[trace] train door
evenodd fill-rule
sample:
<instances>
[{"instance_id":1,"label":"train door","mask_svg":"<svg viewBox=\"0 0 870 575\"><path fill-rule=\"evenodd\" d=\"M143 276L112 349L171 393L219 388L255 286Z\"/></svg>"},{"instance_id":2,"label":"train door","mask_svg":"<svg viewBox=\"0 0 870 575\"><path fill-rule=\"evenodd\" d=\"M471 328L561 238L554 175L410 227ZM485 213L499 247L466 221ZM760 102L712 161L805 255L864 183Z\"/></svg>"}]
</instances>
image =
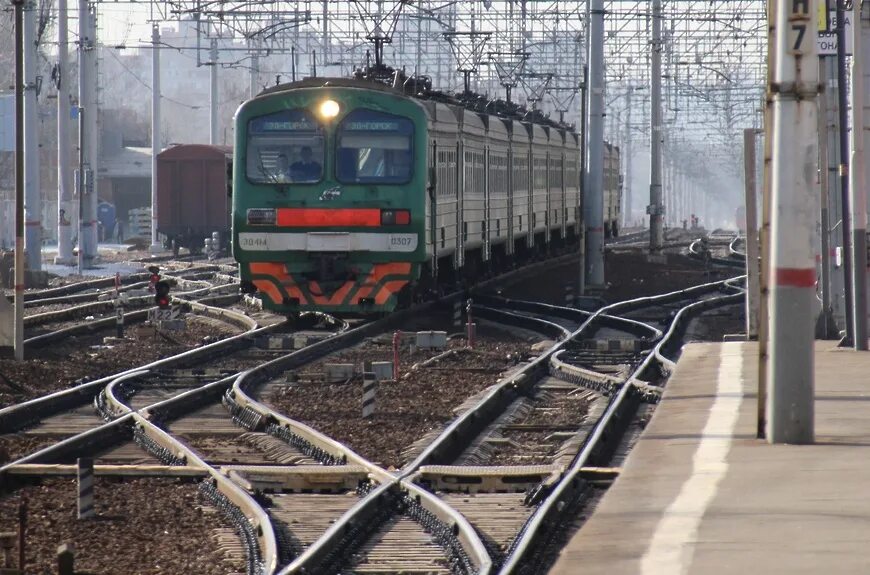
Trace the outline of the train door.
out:
<instances>
[{"instance_id":1,"label":"train door","mask_svg":"<svg viewBox=\"0 0 870 575\"><path fill-rule=\"evenodd\" d=\"M437 219L438 209L437 211L438 202L439 186L444 184L439 183L438 157L438 147L437 140L431 140L430 155L428 163L429 167L429 171L427 184L428 206L427 235L426 242L430 246L431 266L431 274L433 278L433 285L437 285L438 271Z\"/></svg>"},{"instance_id":2,"label":"train door","mask_svg":"<svg viewBox=\"0 0 870 575\"><path fill-rule=\"evenodd\" d=\"M464 156L464 147L463 142L459 141L456 144L455 179L456 185L455 194L456 192L455 215L456 237L455 267L458 271L463 267L465 259L464 248L465 241L463 225L464 176L464 167L465 163Z\"/></svg>"},{"instance_id":3,"label":"train door","mask_svg":"<svg viewBox=\"0 0 870 575\"><path fill-rule=\"evenodd\" d=\"M527 168L527 188L528 192L527 201L528 227L527 246L531 248L535 246L535 234L536 220L534 210L534 193L535 189L534 184L535 179L534 152L533 154L534 144L531 140L526 160Z\"/></svg>"},{"instance_id":4,"label":"train door","mask_svg":"<svg viewBox=\"0 0 870 575\"><path fill-rule=\"evenodd\" d=\"M552 240L550 226L552 220L551 209L552 204L551 191L551 185L554 179L554 174L552 173L551 156L551 152L548 150L543 164L546 166L546 172L544 178L544 184L546 192L545 205L544 210L545 242L549 250L549 246Z\"/></svg>"},{"instance_id":5,"label":"train door","mask_svg":"<svg viewBox=\"0 0 870 575\"><path fill-rule=\"evenodd\" d=\"M567 201L566 172L566 166L567 156L563 151L560 155L561 160L560 163L561 192L561 216L562 214L560 227L563 240L567 240L567 233L568 207Z\"/></svg>"},{"instance_id":6,"label":"train door","mask_svg":"<svg viewBox=\"0 0 870 575\"><path fill-rule=\"evenodd\" d=\"M514 215L513 198L514 194L513 175L513 156L512 147L509 147L507 151L506 181L507 187L507 241L506 252L509 256L514 254Z\"/></svg>"},{"instance_id":7,"label":"train door","mask_svg":"<svg viewBox=\"0 0 870 575\"><path fill-rule=\"evenodd\" d=\"M490 146L487 145L484 149L482 174L483 180L483 195L484 207L482 237L483 235L483 261L489 261L491 256L491 242L490 238L491 234L490 225L490 164L491 159L490 152Z\"/></svg>"}]
</instances>

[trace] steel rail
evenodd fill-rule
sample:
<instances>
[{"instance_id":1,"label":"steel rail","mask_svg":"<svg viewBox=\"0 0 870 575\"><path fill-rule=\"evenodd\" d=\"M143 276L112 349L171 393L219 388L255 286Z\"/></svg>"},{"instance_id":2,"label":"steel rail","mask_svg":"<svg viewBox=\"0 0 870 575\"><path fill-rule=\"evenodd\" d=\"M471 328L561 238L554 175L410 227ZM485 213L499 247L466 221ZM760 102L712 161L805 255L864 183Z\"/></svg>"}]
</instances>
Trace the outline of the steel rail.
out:
<instances>
[{"instance_id":1,"label":"steel rail","mask_svg":"<svg viewBox=\"0 0 870 575\"><path fill-rule=\"evenodd\" d=\"M400 311L374 322L368 323L261 365L239 376L233 384L230 397L240 410L249 410L280 428L311 443L331 456L364 465L382 482L342 516L315 542L281 571L281 575L295 573L316 573L319 565L332 560L337 549L350 544L346 538L352 532L359 537L366 537L364 526L371 526L374 518L380 516L384 502L397 494L401 486L396 476L375 466L344 445L331 439L302 423L279 414L251 397L248 391L287 369L305 364L334 351L360 342L366 337L386 331L392 327L438 304L432 303L425 303L410 309ZM491 561L480 538L465 518L436 498L429 498L419 487L413 486L407 490L421 506L456 530L457 536L465 549L470 553L481 574L489 572ZM441 299L439 304L461 299L462 294L456 293Z\"/></svg>"},{"instance_id":2,"label":"steel rail","mask_svg":"<svg viewBox=\"0 0 870 575\"><path fill-rule=\"evenodd\" d=\"M741 259L745 260L746 256L746 253L737 249L736 246L739 243L745 242L744 238L738 235L729 243L729 256L736 259Z\"/></svg>"},{"instance_id":3,"label":"steel rail","mask_svg":"<svg viewBox=\"0 0 870 575\"><path fill-rule=\"evenodd\" d=\"M140 379L152 372L149 370L140 370L131 373L122 375L110 382L94 399L95 407L97 410L106 421L110 421L134 411L126 404L122 395L115 391L128 383Z\"/></svg>"},{"instance_id":4,"label":"steel rail","mask_svg":"<svg viewBox=\"0 0 870 575\"><path fill-rule=\"evenodd\" d=\"M255 337L271 333L286 326L280 323L269 326L252 328L245 332L169 357L160 359L142 366L138 366L73 387L0 409L0 433L10 433L46 417L88 402L107 384L119 376L144 369L163 369L176 367L224 353L228 351L252 345Z\"/></svg>"},{"instance_id":5,"label":"steel rail","mask_svg":"<svg viewBox=\"0 0 870 575\"><path fill-rule=\"evenodd\" d=\"M737 261L731 257L727 258L719 258L710 256L708 260L710 264L722 267L733 268L744 268L746 263ZM698 259L704 259L704 256L697 247L701 244L701 239L696 239L689 245L689 256Z\"/></svg>"},{"instance_id":6,"label":"steel rail","mask_svg":"<svg viewBox=\"0 0 870 575\"><path fill-rule=\"evenodd\" d=\"M399 480L403 488L415 488L410 478L421 466L437 461L450 458L467 443L466 438L478 435L483 428L499 414L523 391L527 391L545 372L550 355L561 349L565 340L553 346L546 352L536 358L522 370L504 379L487 393L475 406L454 420L416 459L401 470ZM340 525L350 526L356 513L361 512L361 506L348 512L339 520L339 524L315 542L291 569L287 568L280 574L305 573L305 566L317 563L315 558L328 556L342 540L337 536L341 533ZM685 297L685 293L694 294L717 289L722 282L716 282L657 297L664 300ZM577 335L603 313L599 312L590 315L581 327L573 335ZM632 326L649 330L650 326L629 320ZM654 298L643 298L638 302L632 300L631 304L638 305L644 304ZM484 549L485 557L491 564L491 559ZM369 502L376 501L378 497L373 495Z\"/></svg>"},{"instance_id":7,"label":"steel rail","mask_svg":"<svg viewBox=\"0 0 870 575\"><path fill-rule=\"evenodd\" d=\"M603 440L611 442L622 433L610 433L615 426L627 424L626 420L632 411L632 405L637 403L637 388L634 384L655 358L662 358L661 349L675 333L675 323L690 314L689 308L694 312L703 307L726 305L741 298L744 294L738 293L713 298L684 307L677 315L671 327L644 362L636 368L627 381L612 398L604 414L596 424L571 466L561 480L541 503L526 523L520 535L515 540L510 553L499 571L499 575L517 575L541 534L544 524L563 510L570 507L570 503L583 494L586 486L585 481L580 476L582 469L595 463L596 458L604 458L608 455L606 450L613 447ZM672 300L675 295L692 293L690 297L698 295L702 288L709 290L721 286L736 290L732 284L735 278L657 296L636 299L610 305L596 313L621 310L626 307L633 308L641 301L648 303L654 299ZM582 325L578 332L584 330Z\"/></svg>"},{"instance_id":8,"label":"steel rail","mask_svg":"<svg viewBox=\"0 0 870 575\"><path fill-rule=\"evenodd\" d=\"M398 494L398 486L394 476L362 457L345 445L331 439L306 425L288 418L253 400L244 391L248 378L253 378L258 372L271 373L280 366L282 370L289 364L302 364L334 350L337 342L347 345L359 340L360 332L368 333L374 330L371 323L314 344L308 348L291 353L234 376L223 379L138 410L138 414L150 421L169 421L194 406L200 406L206 401L216 401L223 394L236 421L245 421L240 412L255 413L258 417L253 421L266 422L268 432L277 436L277 430L300 438L333 460L363 466L381 485L373 490L352 509L352 514L358 522L361 517L370 517L378 513L378 508L389 493ZM414 494L414 498L437 516L450 518L453 525L458 525L461 533L475 534L473 530L463 518L437 500L429 501L421 489L416 487L411 490ZM338 536L344 537L348 530L348 525L339 521L330 528ZM310 560L310 557L300 556L287 569ZM124 403L116 398L121 405L117 410L129 409ZM261 530L266 529L266 522L261 520L258 525ZM468 545L473 547L475 541L467 541ZM310 347L317 347L312 354ZM259 424L251 427L259 429Z\"/></svg>"},{"instance_id":9,"label":"steel rail","mask_svg":"<svg viewBox=\"0 0 870 575\"><path fill-rule=\"evenodd\" d=\"M70 452L86 452L94 450L94 437L103 442L117 440L117 430L122 429L118 421L128 421L128 417L133 417L133 422L147 434L155 436L155 441L174 454L171 463L180 461L191 462L196 466L208 471L217 489L242 510L250 525L240 527L244 533L254 533L261 552L252 555L262 558L252 562L249 549L249 573L272 573L277 567L277 547L274 531L269 516L253 499L216 469L208 465L182 443L163 431L152 420L162 421L178 413L185 412L210 400L218 401L236 380L237 376L230 376L134 411L116 391L123 385L152 373L148 368L129 371L114 377L95 399L97 411L104 417L119 419L54 444L0 468L0 482L8 470L16 465L54 460L59 457L69 456ZM216 309L194 302L188 304L219 314L227 314L226 310ZM235 314L237 322L252 321L239 314ZM374 473L380 470L370 462L367 467ZM149 365L149 367L166 367L165 362L159 366ZM255 330L261 334L265 329Z\"/></svg>"},{"instance_id":10,"label":"steel rail","mask_svg":"<svg viewBox=\"0 0 870 575\"><path fill-rule=\"evenodd\" d=\"M491 562L485 548L474 530L461 515L435 497L401 477L399 481L403 489L415 494L414 498L425 505L445 522L449 521L450 529L458 531L460 540L464 538L463 545L465 549L470 549L477 558L477 564L483 568L484 572L488 572ZM173 398L152 405L136 414L138 417L146 416L150 419L156 416L159 419L171 416L173 411L187 403L198 404L205 394L217 393L226 386L229 378L225 379L190 391ZM301 359L307 361L305 357L313 351L307 348L264 364L255 370L263 372L259 375L267 377L276 369L282 366L286 367L283 360L289 360L290 364ZM348 513L343 519L350 517L359 517L362 509L372 509L372 502L377 502L386 491L395 489L397 483L393 483L381 485L380 491L376 490L371 493L358 504L354 513ZM317 349L319 344L326 344L314 351L328 353L335 338L330 339L308 347ZM233 381L233 390L236 391L237 384L244 381L254 370L250 370ZM353 337L365 337L365 328L371 329L372 323L350 332L356 332ZM62 449L55 446L51 446L28 457L35 458L42 456L54 449ZM140 370L133 373L126 373L130 376L124 380L131 380L144 374ZM281 421L271 410L264 410L264 414L276 421ZM113 381L111 397L114 397L114 389L121 381ZM457 299L462 294L452 294L446 300ZM339 523L332 531L337 532L341 531ZM297 431L303 429L300 424L293 427ZM256 405L252 399L245 407ZM401 321L396 317L391 317L387 320L396 321ZM317 432L311 429L314 439L318 436ZM352 524L348 522L343 522L347 526ZM321 537L319 543L327 537ZM313 546L306 551L312 551ZM323 441L329 438L322 437ZM97 383L93 381L90 385ZM95 431L91 430L85 434Z\"/></svg>"},{"instance_id":11,"label":"steel rail","mask_svg":"<svg viewBox=\"0 0 870 575\"><path fill-rule=\"evenodd\" d=\"M488 295L475 295L475 302L492 307L509 308L515 310L543 315L560 316L571 316L570 319L581 322L587 320L594 312L574 308L524 300L520 300ZM662 337L662 331L653 326L637 320L601 313L598 317L602 324L642 337L648 336L654 340Z\"/></svg>"},{"instance_id":12,"label":"steel rail","mask_svg":"<svg viewBox=\"0 0 870 575\"><path fill-rule=\"evenodd\" d=\"M34 300L58 297L72 294L89 289L114 286L114 277L87 280L53 288L32 291L25 293L24 298L25 302ZM122 285L125 284L141 282L147 280L151 274L143 273L136 273L125 276L122 280ZM12 300L12 296L7 296L8 299Z\"/></svg>"},{"instance_id":13,"label":"steel rail","mask_svg":"<svg viewBox=\"0 0 870 575\"><path fill-rule=\"evenodd\" d=\"M213 286L193 292L186 292L172 296L172 301L182 304L183 308L200 312L200 315L207 315L245 329L254 328L255 322L243 314L229 310L220 310L211 306L199 304L195 301L186 299L181 296L187 296L204 294L206 295L221 291L222 286ZM64 339L70 336L90 333L115 326L118 318L112 316L70 326L28 338L24 342L25 346L32 347L44 346ZM25 325L32 323L38 324L64 320L70 316L97 311L103 308L114 309L113 302L95 302L61 310L30 316L25 319ZM124 321L126 325L143 321L147 318L148 309L141 309L124 313ZM143 296L129 299L125 307L144 305L148 305L148 299L153 296ZM238 301L242 298L237 295L233 300Z\"/></svg>"},{"instance_id":14,"label":"steel rail","mask_svg":"<svg viewBox=\"0 0 870 575\"><path fill-rule=\"evenodd\" d=\"M0 467L0 487L6 475L19 465L45 463L91 454L94 450L137 437L137 431L149 437L152 442L138 441L140 445L167 464L191 466L206 471L217 489L243 512L249 525L237 525L244 543L250 543L251 536L256 539L259 551L253 553L247 544L249 575L257 575L274 572L278 565L277 544L270 517L254 499L217 469L198 457L194 451L162 429L152 418L162 423L166 416L200 406L206 401L218 401L235 380L235 374L134 411L116 391L120 386L150 374L151 370L138 370L114 378L95 399L97 412L110 419L108 423L75 435Z\"/></svg>"},{"instance_id":15,"label":"steel rail","mask_svg":"<svg viewBox=\"0 0 870 575\"><path fill-rule=\"evenodd\" d=\"M44 305L63 304L74 302L86 302L90 300L103 301L113 298L116 290L113 288L94 292L79 294L71 294L62 296L28 300L25 301L25 308L39 307ZM120 286L119 291L123 293L128 291L145 288L149 285L149 281L142 281Z\"/></svg>"},{"instance_id":16,"label":"steel rail","mask_svg":"<svg viewBox=\"0 0 870 575\"><path fill-rule=\"evenodd\" d=\"M273 525L268 514L251 495L218 470L209 465L190 448L138 412L134 412L130 415L143 434L165 449L175 452L175 458L184 465L204 469L208 472L214 485L215 492L219 492L243 514L243 518L235 517L236 526L247 553L247 575L261 575L274 573L278 565L278 548ZM223 386L231 382L221 382ZM252 545L257 545L256 551Z\"/></svg>"}]
</instances>

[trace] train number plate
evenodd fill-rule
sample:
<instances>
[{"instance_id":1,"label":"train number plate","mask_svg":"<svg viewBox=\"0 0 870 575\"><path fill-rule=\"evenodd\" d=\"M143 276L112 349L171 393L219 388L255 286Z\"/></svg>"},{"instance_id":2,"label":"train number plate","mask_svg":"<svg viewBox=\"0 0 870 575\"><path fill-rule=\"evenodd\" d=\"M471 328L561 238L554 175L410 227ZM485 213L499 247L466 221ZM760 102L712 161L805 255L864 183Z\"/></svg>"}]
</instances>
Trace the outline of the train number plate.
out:
<instances>
[{"instance_id":1,"label":"train number plate","mask_svg":"<svg viewBox=\"0 0 870 575\"><path fill-rule=\"evenodd\" d=\"M239 238L239 242L241 249L248 250L269 250L268 239L268 234L240 234Z\"/></svg>"},{"instance_id":2,"label":"train number plate","mask_svg":"<svg viewBox=\"0 0 870 575\"><path fill-rule=\"evenodd\" d=\"M307 249L310 251L350 251L350 234L346 233L321 233L309 232L307 235Z\"/></svg>"}]
</instances>

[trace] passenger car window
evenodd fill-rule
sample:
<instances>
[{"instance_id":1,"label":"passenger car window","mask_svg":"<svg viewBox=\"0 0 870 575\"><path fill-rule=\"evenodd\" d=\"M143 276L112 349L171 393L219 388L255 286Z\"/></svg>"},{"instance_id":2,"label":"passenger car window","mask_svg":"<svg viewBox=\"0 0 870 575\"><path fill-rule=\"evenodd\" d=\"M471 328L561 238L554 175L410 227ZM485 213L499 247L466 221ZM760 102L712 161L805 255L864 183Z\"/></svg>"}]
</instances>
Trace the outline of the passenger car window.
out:
<instances>
[{"instance_id":1,"label":"passenger car window","mask_svg":"<svg viewBox=\"0 0 870 575\"><path fill-rule=\"evenodd\" d=\"M320 181L323 175L324 139L322 127L307 110L283 110L275 113L251 119L248 124L246 173L249 180L255 183L315 183Z\"/></svg>"},{"instance_id":2,"label":"passenger car window","mask_svg":"<svg viewBox=\"0 0 870 575\"><path fill-rule=\"evenodd\" d=\"M414 127L411 119L365 109L358 109L353 111L344 118L338 127L336 153L336 177L340 183L360 183L401 184L409 182L413 174L413 141Z\"/></svg>"}]
</instances>

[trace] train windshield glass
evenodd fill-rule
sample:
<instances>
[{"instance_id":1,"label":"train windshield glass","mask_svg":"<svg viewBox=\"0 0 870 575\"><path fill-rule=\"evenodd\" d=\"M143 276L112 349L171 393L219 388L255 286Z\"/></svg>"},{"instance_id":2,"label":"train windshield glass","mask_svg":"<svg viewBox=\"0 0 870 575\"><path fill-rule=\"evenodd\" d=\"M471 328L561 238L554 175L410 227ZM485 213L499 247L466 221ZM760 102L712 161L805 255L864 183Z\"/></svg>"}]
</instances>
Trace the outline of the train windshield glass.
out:
<instances>
[{"instance_id":1,"label":"train windshield glass","mask_svg":"<svg viewBox=\"0 0 870 575\"><path fill-rule=\"evenodd\" d=\"M339 182L348 183L404 184L410 181L413 171L413 140L414 126L410 119L365 109L358 109L353 111L344 118L339 126L336 153L336 175Z\"/></svg>"},{"instance_id":2,"label":"train windshield glass","mask_svg":"<svg viewBox=\"0 0 870 575\"><path fill-rule=\"evenodd\" d=\"M304 110L284 110L279 112L254 118L248 124L247 161L247 176L250 181L256 183L316 183L322 179L324 150L324 138L322 128L310 113Z\"/></svg>"}]
</instances>

